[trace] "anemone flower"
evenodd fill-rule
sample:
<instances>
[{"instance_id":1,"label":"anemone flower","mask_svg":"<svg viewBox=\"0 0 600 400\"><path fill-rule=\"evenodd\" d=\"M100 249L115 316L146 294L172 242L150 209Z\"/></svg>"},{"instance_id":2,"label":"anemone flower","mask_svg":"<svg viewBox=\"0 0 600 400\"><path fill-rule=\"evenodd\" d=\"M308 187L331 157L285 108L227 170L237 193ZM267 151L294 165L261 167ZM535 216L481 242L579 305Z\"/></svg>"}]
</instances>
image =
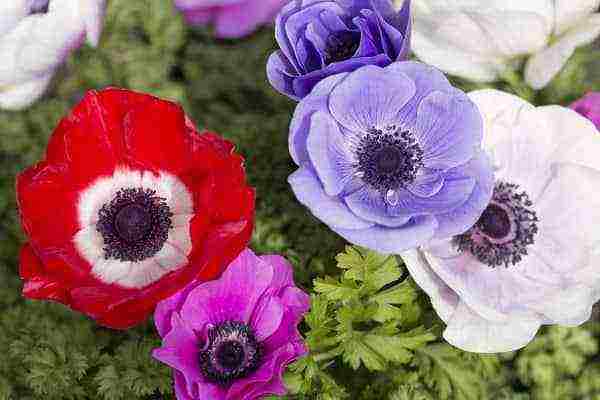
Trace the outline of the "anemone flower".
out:
<instances>
[{"instance_id":1,"label":"anemone flower","mask_svg":"<svg viewBox=\"0 0 600 400\"><path fill-rule=\"evenodd\" d=\"M469 231L446 240L430 243L417 250L411 250L402 256L413 278L429 295L438 315L447 323L443 337L454 346L473 352L501 352L519 349L531 341L540 326L548 324L575 326L589 319L593 305L600 297L599 253L600 199L597 189L600 185L600 140L593 124L572 110L558 106L536 107L513 95L493 90L472 92L471 97L483 114L486 126L484 144L494 166L496 182L492 199L478 221Z\"/></svg>"},{"instance_id":2,"label":"anemone flower","mask_svg":"<svg viewBox=\"0 0 600 400\"><path fill-rule=\"evenodd\" d=\"M233 152L233 145L212 133L199 134L179 105L150 96L119 89L108 89L98 92L90 92L68 117L62 120L50 139L45 159L17 176L18 204L23 228L29 241L22 249L20 273L24 282L23 295L29 298L59 301L90 316L105 326L124 329L143 321L154 309L157 302L171 295L194 280L213 280L247 245L252 232L254 216L254 191L246 185L242 158Z\"/></svg>"}]
</instances>

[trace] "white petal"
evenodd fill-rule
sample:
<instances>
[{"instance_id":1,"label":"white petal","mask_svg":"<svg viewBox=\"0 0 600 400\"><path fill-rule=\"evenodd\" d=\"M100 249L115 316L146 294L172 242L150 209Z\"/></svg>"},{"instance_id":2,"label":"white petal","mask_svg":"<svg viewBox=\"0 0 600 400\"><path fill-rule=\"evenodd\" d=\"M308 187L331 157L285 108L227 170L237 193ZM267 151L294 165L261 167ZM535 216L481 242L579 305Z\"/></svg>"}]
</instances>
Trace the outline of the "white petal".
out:
<instances>
[{"instance_id":1,"label":"white petal","mask_svg":"<svg viewBox=\"0 0 600 400\"><path fill-rule=\"evenodd\" d=\"M99 42L104 20L106 7L106 0L79 0L79 5L81 9L81 15L85 22L88 43L93 46L97 46Z\"/></svg>"},{"instance_id":2,"label":"white petal","mask_svg":"<svg viewBox=\"0 0 600 400\"><path fill-rule=\"evenodd\" d=\"M549 47L539 52L528 60L525 70L525 78L527 83L535 89L540 89L546 86L561 70L565 64L574 52L576 48L593 42L600 34L600 14L594 14L586 19L578 22L577 25L565 33L559 40Z\"/></svg>"},{"instance_id":3,"label":"white petal","mask_svg":"<svg viewBox=\"0 0 600 400\"><path fill-rule=\"evenodd\" d=\"M115 281L116 284L126 288L137 288L139 289L147 286L159 280L162 276L166 275L169 271L167 271L152 258L148 259L137 263L130 263L129 273ZM119 273L123 271L123 269L118 269ZM115 267L115 275L117 274L117 270Z\"/></svg>"},{"instance_id":4,"label":"white petal","mask_svg":"<svg viewBox=\"0 0 600 400\"><path fill-rule=\"evenodd\" d=\"M554 34L557 35L561 35L566 31L573 27L578 25L580 21L584 19L594 12L597 11L600 6L600 0L554 0L555 6L555 18L556 16Z\"/></svg>"},{"instance_id":5,"label":"white petal","mask_svg":"<svg viewBox=\"0 0 600 400\"><path fill-rule=\"evenodd\" d=\"M92 268L92 272L95 277L107 284L118 284L125 287L139 287L134 285L131 286L122 284L121 281L125 279L132 271L134 263L130 261L125 262L114 259L108 259L100 258Z\"/></svg>"},{"instance_id":6,"label":"white petal","mask_svg":"<svg viewBox=\"0 0 600 400\"><path fill-rule=\"evenodd\" d=\"M504 322L496 322L485 319L469 308L465 303L461 302L448 324L443 336L452 345L466 351L481 353L494 353L511 351L519 349L528 344L534 337L542 322L541 318L534 314L528 313L513 316Z\"/></svg>"},{"instance_id":7,"label":"white petal","mask_svg":"<svg viewBox=\"0 0 600 400\"><path fill-rule=\"evenodd\" d=\"M170 245L177 249L182 254L187 256L190 252L192 248L192 243L190 231L190 222L194 215L190 214L186 215L177 215L172 218L173 228L170 229L167 241Z\"/></svg>"},{"instance_id":8,"label":"white petal","mask_svg":"<svg viewBox=\"0 0 600 400\"><path fill-rule=\"evenodd\" d=\"M447 323L458 305L459 299L455 292L446 285L431 269L425 257L421 251L415 249L400 254L401 257L410 273L411 276L420 288L424 290L428 295L434 308L442 320Z\"/></svg>"},{"instance_id":9,"label":"white petal","mask_svg":"<svg viewBox=\"0 0 600 400\"><path fill-rule=\"evenodd\" d=\"M22 18L28 15L29 11L29 0L12 0L8 1L4 1L0 2L0 37L8 32L16 26Z\"/></svg>"},{"instance_id":10,"label":"white petal","mask_svg":"<svg viewBox=\"0 0 600 400\"><path fill-rule=\"evenodd\" d=\"M15 110L26 108L41 97L44 93L51 80L53 75L53 71L50 72L37 78L33 79L28 82L5 86L4 87L0 86L0 109Z\"/></svg>"},{"instance_id":11,"label":"white petal","mask_svg":"<svg viewBox=\"0 0 600 400\"><path fill-rule=\"evenodd\" d=\"M176 270L186 265L187 261L187 253L185 254L178 248L174 246L167 241L162 248L152 259L162 267L167 272Z\"/></svg>"},{"instance_id":12,"label":"white petal","mask_svg":"<svg viewBox=\"0 0 600 400\"><path fill-rule=\"evenodd\" d=\"M551 28L542 16L536 13L508 10L504 8L494 8L473 9L468 8L438 10L425 15L416 15L414 19L414 29L413 50L420 59L450 73L478 81L494 81L502 71L511 65L514 57L522 56L541 50L545 45L551 32Z\"/></svg>"},{"instance_id":13,"label":"white petal","mask_svg":"<svg viewBox=\"0 0 600 400\"><path fill-rule=\"evenodd\" d=\"M83 228L97 223L99 210L106 204L110 203L118 191L124 188L135 188L140 187L141 180L141 176L140 172L126 169L117 169L111 177L100 177L81 192L77 205L79 225Z\"/></svg>"},{"instance_id":14,"label":"white petal","mask_svg":"<svg viewBox=\"0 0 600 400\"><path fill-rule=\"evenodd\" d=\"M172 213L176 215L181 214L189 214L193 213L193 202L192 195L183 182L182 182L175 176L165 172L161 172L158 176L149 171L144 171L141 184L144 188L156 190L158 196L164 198Z\"/></svg>"},{"instance_id":15,"label":"white petal","mask_svg":"<svg viewBox=\"0 0 600 400\"><path fill-rule=\"evenodd\" d=\"M525 309L523 304L533 302L537 299L542 298L552 291L553 287L525 276L516 267L502 268L493 268L478 261L475 257L468 253L448 254L447 245L435 244L425 249L426 258L433 271L472 309L484 318L500 322L510 317L513 313ZM526 258L522 263L526 262Z\"/></svg>"},{"instance_id":16,"label":"white petal","mask_svg":"<svg viewBox=\"0 0 600 400\"><path fill-rule=\"evenodd\" d=\"M581 284L570 286L562 290L557 290L553 296L532 304L529 308L543 315L549 320L545 323L557 324L569 326L577 326L587 321L590 317L595 300L595 291L589 287Z\"/></svg>"},{"instance_id":17,"label":"white petal","mask_svg":"<svg viewBox=\"0 0 600 400\"><path fill-rule=\"evenodd\" d=\"M501 60L493 58L486 58L476 54L469 53L455 44L449 43L446 39L434 33L434 27L438 22L418 18L414 18L414 28L412 40L412 49L421 61L434 66L447 73L480 82L488 82L495 81L499 76L501 71L506 68L506 64Z\"/></svg>"},{"instance_id":18,"label":"white petal","mask_svg":"<svg viewBox=\"0 0 600 400\"><path fill-rule=\"evenodd\" d=\"M598 132L592 122L571 109L559 106L545 106L543 107L538 107L529 117L545 122L545 129L543 133L539 132L532 132L531 135L539 137L543 135L548 138L552 144L552 154L549 156L552 162L559 163L573 163L588 167L596 170L600 170L600 140L598 140Z\"/></svg>"},{"instance_id":19,"label":"white petal","mask_svg":"<svg viewBox=\"0 0 600 400\"><path fill-rule=\"evenodd\" d=\"M104 257L103 244L103 239L101 234L96 229L96 225L90 225L78 231L73 238L74 244L80 255L92 266Z\"/></svg>"},{"instance_id":20,"label":"white petal","mask_svg":"<svg viewBox=\"0 0 600 400\"><path fill-rule=\"evenodd\" d=\"M543 188L550 174L551 155L556 147L552 137L545 133L552 129L550 123L536 113L535 107L519 98L496 90L484 90L470 93L471 98L479 108L484 120L484 147L492 162L496 178L520 185L522 190L526 190L530 197L535 198Z\"/></svg>"},{"instance_id":21,"label":"white petal","mask_svg":"<svg viewBox=\"0 0 600 400\"><path fill-rule=\"evenodd\" d=\"M598 242L598 226L600 226L600 194L597 189L600 185L600 171L573 164L557 164L554 169L553 178L541 195L536 204L539 219L540 239L534 248L541 257L558 269L568 274L589 265L592 246ZM600 281L600 275L596 278Z\"/></svg>"}]
</instances>

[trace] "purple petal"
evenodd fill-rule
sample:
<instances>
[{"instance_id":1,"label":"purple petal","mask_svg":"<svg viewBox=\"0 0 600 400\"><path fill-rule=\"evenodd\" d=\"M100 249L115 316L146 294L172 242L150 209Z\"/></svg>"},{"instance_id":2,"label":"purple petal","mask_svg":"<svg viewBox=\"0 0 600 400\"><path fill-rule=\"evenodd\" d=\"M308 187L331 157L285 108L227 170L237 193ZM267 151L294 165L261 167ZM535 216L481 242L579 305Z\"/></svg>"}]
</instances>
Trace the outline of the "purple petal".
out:
<instances>
[{"instance_id":1,"label":"purple petal","mask_svg":"<svg viewBox=\"0 0 600 400\"><path fill-rule=\"evenodd\" d=\"M457 168L451 172L454 174L461 175L467 175L477 178L476 184L471 195L462 206L448 213L436 215L439 226L435 236L436 239L443 239L464 233L475 224L491 200L494 184L494 177L490 162L485 153L482 150L475 158L465 165Z\"/></svg>"},{"instance_id":2,"label":"purple petal","mask_svg":"<svg viewBox=\"0 0 600 400\"><path fill-rule=\"evenodd\" d=\"M317 112L311 116L310 132L307 141L307 148L312 164L316 171L322 183L325 191L327 195L334 196L342 192L346 186L350 186L351 182L355 179L353 176L354 171L352 155L347 147L346 140L339 129L333 118L323 112Z\"/></svg>"},{"instance_id":3,"label":"purple petal","mask_svg":"<svg viewBox=\"0 0 600 400\"><path fill-rule=\"evenodd\" d=\"M348 75L346 74L339 74L322 80L316 85L310 95L303 99L296 108L290 125L289 148L290 154L292 158L297 165L304 163L311 163L306 146L307 142L307 138L310 130L310 118L315 111L327 110L327 102L329 94L334 87Z\"/></svg>"},{"instance_id":4,"label":"purple petal","mask_svg":"<svg viewBox=\"0 0 600 400\"><path fill-rule=\"evenodd\" d=\"M398 114L402 107L410 101L416 90L415 85L406 75L374 66L365 66L352 73L332 91L329 104L330 112L339 123L351 131L360 132L366 132L375 128L385 128L398 123Z\"/></svg>"},{"instance_id":5,"label":"purple petal","mask_svg":"<svg viewBox=\"0 0 600 400\"><path fill-rule=\"evenodd\" d=\"M194 400L194 398L188 393L184 376L179 371L174 371L174 387L177 400ZM212 397L217 399L220 397Z\"/></svg>"},{"instance_id":6,"label":"purple petal","mask_svg":"<svg viewBox=\"0 0 600 400\"><path fill-rule=\"evenodd\" d=\"M153 350L153 357L180 372L184 375L188 392L201 377L201 373L198 362L199 342L191 328L181 318L178 313L173 313L172 318L172 324L173 328L163 339L163 346Z\"/></svg>"},{"instance_id":7,"label":"purple petal","mask_svg":"<svg viewBox=\"0 0 600 400\"><path fill-rule=\"evenodd\" d=\"M287 391L283 382L283 373L286 365L287 365L299 357L293 344L288 344L287 346L280 348L275 352L267 355L263 361L259 370L247 378L241 379L235 382L228 391L226 400L254 400L270 394L273 395L285 395Z\"/></svg>"},{"instance_id":8,"label":"purple petal","mask_svg":"<svg viewBox=\"0 0 600 400\"><path fill-rule=\"evenodd\" d=\"M250 5L245 2L240 4L233 4L217 8L215 19L216 36L222 38L237 38L245 36L255 30L258 26L269 22L273 20L276 14L281 8L283 4L283 0L263 0L254 2Z\"/></svg>"},{"instance_id":9,"label":"purple petal","mask_svg":"<svg viewBox=\"0 0 600 400\"><path fill-rule=\"evenodd\" d=\"M462 92L456 91L452 94L435 90L425 97L418 106L416 123L414 129L414 133L424 153L424 164L429 168L445 170L465 163L471 159L474 153L480 146L483 134L483 121L475 105Z\"/></svg>"},{"instance_id":10,"label":"purple petal","mask_svg":"<svg viewBox=\"0 0 600 400\"><path fill-rule=\"evenodd\" d=\"M414 126L417 118L417 109L423 98L434 91L440 91L449 92L454 90L447 78L439 70L422 63L410 61L392 63L387 69L391 73L395 72L404 74L410 78L414 83L416 88L415 94L403 108L399 114L399 119L403 121L406 126Z\"/></svg>"},{"instance_id":11,"label":"purple petal","mask_svg":"<svg viewBox=\"0 0 600 400\"><path fill-rule=\"evenodd\" d=\"M208 282L195 288L189 295L181 311L182 317L195 329L202 331L207 323L215 325L228 321L248 322L260 298L273 280L273 267L263 262L249 250L245 250L231 263L219 281Z\"/></svg>"},{"instance_id":12,"label":"purple petal","mask_svg":"<svg viewBox=\"0 0 600 400\"><path fill-rule=\"evenodd\" d=\"M464 204L473 192L476 182L474 177L461 175L451 176L446 175L444 184L439 192L432 196L426 197L419 197L405 190L400 192L399 201L397 205L389 207L390 214L397 216L432 215L449 212Z\"/></svg>"},{"instance_id":13,"label":"purple petal","mask_svg":"<svg viewBox=\"0 0 600 400\"><path fill-rule=\"evenodd\" d=\"M385 254L397 254L425 243L432 238L437 227L437 223L435 218L430 216L415 217L411 222L401 227L395 228L388 228L381 226L376 226L361 230L355 230L331 228L350 242L354 244L369 248L375 251Z\"/></svg>"},{"instance_id":14,"label":"purple petal","mask_svg":"<svg viewBox=\"0 0 600 400\"><path fill-rule=\"evenodd\" d=\"M320 15L323 11L327 10L338 15L345 15L345 10L333 1L327 1L323 2L314 2L307 6L303 5L299 7L286 7L278 19L276 26L276 37L281 49L296 67L299 73L303 73L310 72L303 68L302 60L297 57L295 46L303 35L307 22L318 19Z\"/></svg>"},{"instance_id":15,"label":"purple petal","mask_svg":"<svg viewBox=\"0 0 600 400\"><path fill-rule=\"evenodd\" d=\"M347 72L351 72L366 65L374 65L383 67L390 64L391 62L390 58L384 54L380 54L373 57L359 57L333 63L322 69L320 69L298 77L294 81L294 92L297 97L302 98L308 95L319 82L332 75Z\"/></svg>"},{"instance_id":16,"label":"purple petal","mask_svg":"<svg viewBox=\"0 0 600 400\"><path fill-rule=\"evenodd\" d=\"M293 268L291 264L283 257L278 255L264 255L259 257L263 262L272 266L274 271L274 274L271 285L273 288L282 289L288 286L294 286L294 277Z\"/></svg>"},{"instance_id":17,"label":"purple petal","mask_svg":"<svg viewBox=\"0 0 600 400\"><path fill-rule=\"evenodd\" d=\"M411 193L419 197L430 197L438 193L442 188L445 180L443 174L436 171L423 171L423 173L417 176L415 180L407 186L407 190Z\"/></svg>"},{"instance_id":18,"label":"purple petal","mask_svg":"<svg viewBox=\"0 0 600 400\"><path fill-rule=\"evenodd\" d=\"M364 187L344 198L344 200L352 212L361 218L382 225L390 227L398 227L406 224L410 221L410 216L396 217L388 213L388 206L380 192L366 185Z\"/></svg>"},{"instance_id":19,"label":"purple petal","mask_svg":"<svg viewBox=\"0 0 600 400\"><path fill-rule=\"evenodd\" d=\"M256 337L260 343L272 335L278 329L282 322L284 314L284 308L280 301L276 297L270 296L263 296L254 311L254 314L251 319L250 325L253 329Z\"/></svg>"},{"instance_id":20,"label":"purple petal","mask_svg":"<svg viewBox=\"0 0 600 400\"><path fill-rule=\"evenodd\" d=\"M327 195L318 179L312 171L305 167L302 167L291 175L288 180L298 200L303 204L308 207L315 216L329 226L352 230L357 229L364 229L373 226L374 222L369 222L362 219L353 214L345 204L337 197Z\"/></svg>"},{"instance_id":21,"label":"purple petal","mask_svg":"<svg viewBox=\"0 0 600 400\"><path fill-rule=\"evenodd\" d=\"M172 328L171 321L172 314L179 311L191 290L195 287L195 283L191 283L177 293L166 299L158 303L154 314L154 321L158 332L161 337L165 337Z\"/></svg>"},{"instance_id":22,"label":"purple petal","mask_svg":"<svg viewBox=\"0 0 600 400\"><path fill-rule=\"evenodd\" d=\"M360 29L361 34L361 38L359 47L356 52L355 57L373 57L382 52L377 44L381 42L378 37L374 37L372 30L371 32L372 27L367 18L361 17L355 17L353 20L354 24ZM368 11L367 16L374 16L372 12L368 10L364 11Z\"/></svg>"},{"instance_id":23,"label":"purple petal","mask_svg":"<svg viewBox=\"0 0 600 400\"><path fill-rule=\"evenodd\" d=\"M267 74L270 84L279 92L290 97L295 100L300 100L294 93L293 83L295 78L292 74L293 69L287 58L285 56L281 51L277 51L272 53L268 60L267 67Z\"/></svg>"}]
</instances>

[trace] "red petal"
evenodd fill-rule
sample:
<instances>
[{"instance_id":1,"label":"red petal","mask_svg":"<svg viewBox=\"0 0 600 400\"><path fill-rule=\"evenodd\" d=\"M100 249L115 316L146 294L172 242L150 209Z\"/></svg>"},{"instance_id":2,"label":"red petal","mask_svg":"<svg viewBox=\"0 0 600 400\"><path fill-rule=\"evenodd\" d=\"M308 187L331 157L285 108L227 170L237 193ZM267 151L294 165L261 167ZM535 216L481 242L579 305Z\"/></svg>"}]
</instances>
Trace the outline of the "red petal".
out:
<instances>
[{"instance_id":1,"label":"red petal","mask_svg":"<svg viewBox=\"0 0 600 400\"><path fill-rule=\"evenodd\" d=\"M155 170L166 170L177 175L191 163L191 150L193 143L186 126L186 118L182 108L173 103L156 99L151 102L133 109L125 118L125 141L129 157Z\"/></svg>"},{"instance_id":2,"label":"red petal","mask_svg":"<svg viewBox=\"0 0 600 400\"><path fill-rule=\"evenodd\" d=\"M41 163L23 172L17 178L17 200L23 227L30 238L37 246L46 247L59 247L72 240L73 235L78 229L78 224L75 205L78 194L64 181L63 170L55 166Z\"/></svg>"},{"instance_id":3,"label":"red petal","mask_svg":"<svg viewBox=\"0 0 600 400\"><path fill-rule=\"evenodd\" d=\"M33 251L32 247L28 243L22 247L20 254L20 276L24 281L23 296L33 299L45 299L57 301L63 303L68 303L68 292L62 284L48 277L45 273L41 261Z\"/></svg>"}]
</instances>

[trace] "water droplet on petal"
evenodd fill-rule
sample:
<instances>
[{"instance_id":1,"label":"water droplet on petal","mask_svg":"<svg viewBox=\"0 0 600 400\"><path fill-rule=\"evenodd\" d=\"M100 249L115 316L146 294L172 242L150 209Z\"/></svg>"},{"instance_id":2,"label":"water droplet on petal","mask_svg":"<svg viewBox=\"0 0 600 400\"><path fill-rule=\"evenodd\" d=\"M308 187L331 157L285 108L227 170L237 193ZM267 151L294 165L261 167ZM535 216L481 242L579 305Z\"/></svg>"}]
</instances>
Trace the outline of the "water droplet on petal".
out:
<instances>
[{"instance_id":1,"label":"water droplet on petal","mask_svg":"<svg viewBox=\"0 0 600 400\"><path fill-rule=\"evenodd\" d=\"M398 204L399 200L399 195L397 191L391 189L386 192L385 199L386 203L387 203L392 206L396 206Z\"/></svg>"},{"instance_id":2,"label":"water droplet on petal","mask_svg":"<svg viewBox=\"0 0 600 400\"><path fill-rule=\"evenodd\" d=\"M361 179L365 176L365 175L364 171L356 171L358 172L354 173L354 177Z\"/></svg>"}]
</instances>

